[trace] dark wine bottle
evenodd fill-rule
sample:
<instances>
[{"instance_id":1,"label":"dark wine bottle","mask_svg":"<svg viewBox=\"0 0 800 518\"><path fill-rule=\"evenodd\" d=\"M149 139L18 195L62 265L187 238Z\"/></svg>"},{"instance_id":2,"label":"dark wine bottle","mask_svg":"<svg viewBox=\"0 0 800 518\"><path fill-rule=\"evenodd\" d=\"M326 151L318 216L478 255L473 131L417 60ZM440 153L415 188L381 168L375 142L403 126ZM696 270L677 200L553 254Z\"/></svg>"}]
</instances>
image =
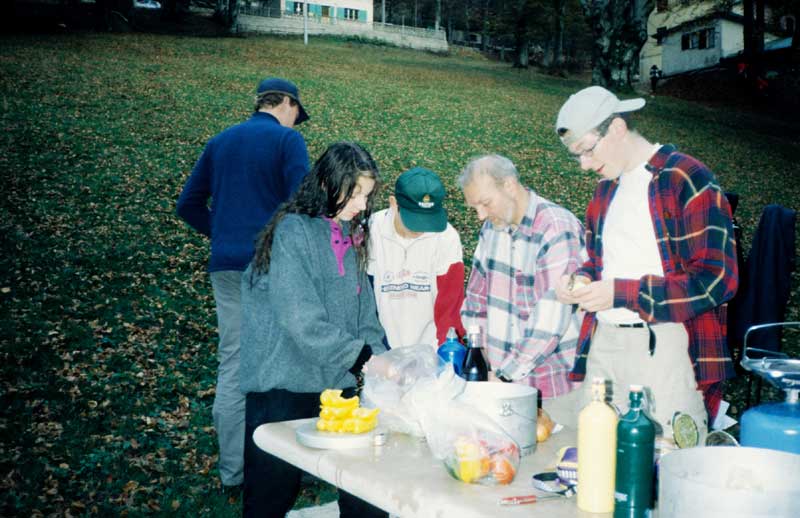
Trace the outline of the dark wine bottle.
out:
<instances>
[{"instance_id":1,"label":"dark wine bottle","mask_svg":"<svg viewBox=\"0 0 800 518\"><path fill-rule=\"evenodd\" d=\"M479 326L473 325L468 328L468 348L464 360L462 371L462 377L469 381L488 381L488 365L482 350L482 341L481 330Z\"/></svg>"}]
</instances>

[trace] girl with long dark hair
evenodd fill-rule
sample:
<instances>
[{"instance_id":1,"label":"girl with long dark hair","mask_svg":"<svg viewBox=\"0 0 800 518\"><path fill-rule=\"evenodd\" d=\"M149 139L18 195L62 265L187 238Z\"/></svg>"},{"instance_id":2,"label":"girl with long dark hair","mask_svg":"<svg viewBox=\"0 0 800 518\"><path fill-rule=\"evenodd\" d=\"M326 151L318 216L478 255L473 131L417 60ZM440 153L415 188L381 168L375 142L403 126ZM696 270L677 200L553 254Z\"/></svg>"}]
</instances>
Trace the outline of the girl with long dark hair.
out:
<instances>
[{"instance_id":1,"label":"girl with long dark hair","mask_svg":"<svg viewBox=\"0 0 800 518\"><path fill-rule=\"evenodd\" d=\"M369 153L357 143L341 142L331 145L318 160L293 197L279 209L257 239L255 255L242 279L241 386L246 395L246 412L244 517L282 517L292 508L300 487L301 470L259 449L251 438L254 430L263 423L314 417L319 414L319 394L325 388L340 388L351 394L356 388L356 376L372 355L385 351L383 330L377 318L373 292L365 272L368 253L368 221L379 180L378 168ZM386 516L377 509L340 490L339 508L343 517Z\"/></svg>"}]
</instances>

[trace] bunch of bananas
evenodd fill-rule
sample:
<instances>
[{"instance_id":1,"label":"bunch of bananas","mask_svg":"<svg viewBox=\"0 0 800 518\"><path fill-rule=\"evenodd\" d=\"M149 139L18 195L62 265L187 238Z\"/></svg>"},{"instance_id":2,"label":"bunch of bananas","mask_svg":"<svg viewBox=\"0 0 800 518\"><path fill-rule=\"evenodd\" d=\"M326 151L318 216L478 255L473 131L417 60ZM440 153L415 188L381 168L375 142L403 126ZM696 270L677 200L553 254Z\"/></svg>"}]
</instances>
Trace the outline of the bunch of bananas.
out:
<instances>
[{"instance_id":1,"label":"bunch of bananas","mask_svg":"<svg viewBox=\"0 0 800 518\"><path fill-rule=\"evenodd\" d=\"M348 399L341 396L342 391L337 389L325 389L320 396L321 407L320 416L316 424L317 429L321 431L358 434L370 431L377 425L377 416L379 409L360 408L358 395Z\"/></svg>"}]
</instances>

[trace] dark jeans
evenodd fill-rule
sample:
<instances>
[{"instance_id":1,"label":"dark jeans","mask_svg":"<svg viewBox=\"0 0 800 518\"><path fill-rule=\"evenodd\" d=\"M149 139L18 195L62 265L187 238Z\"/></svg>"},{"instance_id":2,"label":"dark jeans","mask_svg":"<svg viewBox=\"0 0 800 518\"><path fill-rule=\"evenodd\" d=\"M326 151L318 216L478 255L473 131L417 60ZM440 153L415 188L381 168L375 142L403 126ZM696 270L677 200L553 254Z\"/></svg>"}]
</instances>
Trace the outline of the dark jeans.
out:
<instances>
[{"instance_id":1,"label":"dark jeans","mask_svg":"<svg viewBox=\"0 0 800 518\"><path fill-rule=\"evenodd\" d=\"M283 518L293 506L300 490L302 470L260 449L253 440L253 433L260 424L297 419L315 417L319 414L319 393L295 393L283 390L272 390L264 393L248 393L246 397L244 465L244 485L243 514L244 518L259 518L268 517ZM339 490L339 500L340 516L344 518L386 518L388 514L344 491Z\"/></svg>"}]
</instances>

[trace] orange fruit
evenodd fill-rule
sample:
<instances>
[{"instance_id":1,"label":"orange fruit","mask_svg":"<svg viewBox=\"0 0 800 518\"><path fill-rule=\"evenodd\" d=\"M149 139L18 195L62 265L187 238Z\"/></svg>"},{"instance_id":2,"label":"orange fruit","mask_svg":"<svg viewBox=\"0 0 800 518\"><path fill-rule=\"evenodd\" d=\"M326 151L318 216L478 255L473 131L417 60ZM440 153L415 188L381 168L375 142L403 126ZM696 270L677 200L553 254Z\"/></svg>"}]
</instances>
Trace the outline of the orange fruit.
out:
<instances>
[{"instance_id":1,"label":"orange fruit","mask_svg":"<svg viewBox=\"0 0 800 518\"><path fill-rule=\"evenodd\" d=\"M555 426L555 424L546 412L541 409L538 409L537 428L537 442L544 442L550 435L552 431Z\"/></svg>"},{"instance_id":2,"label":"orange fruit","mask_svg":"<svg viewBox=\"0 0 800 518\"><path fill-rule=\"evenodd\" d=\"M513 479L516 473L514 466L505 456L500 455L496 455L491 458L490 466L491 472L498 484L509 484Z\"/></svg>"}]
</instances>

